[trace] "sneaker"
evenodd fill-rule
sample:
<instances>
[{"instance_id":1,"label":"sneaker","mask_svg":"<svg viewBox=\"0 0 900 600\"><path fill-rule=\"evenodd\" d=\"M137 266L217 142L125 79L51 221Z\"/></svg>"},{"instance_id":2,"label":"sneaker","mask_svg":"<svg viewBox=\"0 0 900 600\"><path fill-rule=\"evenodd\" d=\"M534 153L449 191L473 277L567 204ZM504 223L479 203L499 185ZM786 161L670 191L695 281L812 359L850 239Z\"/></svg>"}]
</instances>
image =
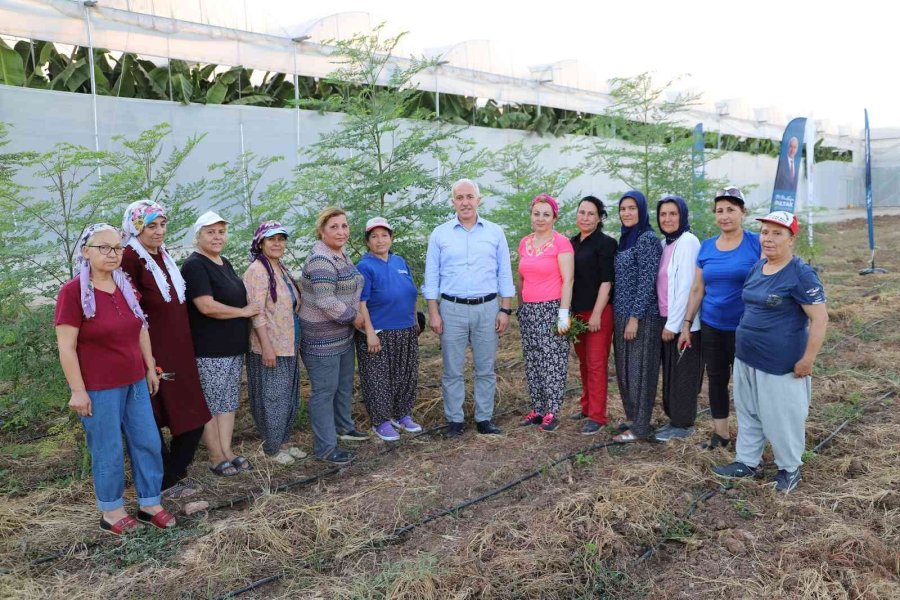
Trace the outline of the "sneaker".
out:
<instances>
[{"instance_id":1,"label":"sneaker","mask_svg":"<svg viewBox=\"0 0 900 600\"><path fill-rule=\"evenodd\" d=\"M686 438L694 434L695 430L693 427L683 428L669 425L667 428L663 428L657 431L654 435L654 439L659 442L667 442L673 439Z\"/></svg>"},{"instance_id":2,"label":"sneaker","mask_svg":"<svg viewBox=\"0 0 900 600\"><path fill-rule=\"evenodd\" d=\"M715 474L721 477L731 479L749 477L757 477L759 473L759 469L757 468L750 467L740 462L733 462L727 465L714 466L712 470Z\"/></svg>"},{"instance_id":3,"label":"sneaker","mask_svg":"<svg viewBox=\"0 0 900 600\"><path fill-rule=\"evenodd\" d=\"M544 415L541 425L538 426L538 430L544 432L554 432L558 428L559 424L559 420L555 417L553 413L548 413Z\"/></svg>"},{"instance_id":4,"label":"sneaker","mask_svg":"<svg viewBox=\"0 0 900 600\"><path fill-rule=\"evenodd\" d=\"M419 433L423 430L421 426L413 421L410 415L407 415L398 420L390 420L393 427L404 430L409 433Z\"/></svg>"},{"instance_id":5,"label":"sneaker","mask_svg":"<svg viewBox=\"0 0 900 600\"><path fill-rule=\"evenodd\" d=\"M369 434L361 432L355 429L351 430L343 433L338 433L338 438L345 441L364 441L369 439Z\"/></svg>"},{"instance_id":6,"label":"sneaker","mask_svg":"<svg viewBox=\"0 0 900 600\"><path fill-rule=\"evenodd\" d=\"M543 422L543 416L538 413L534 410L531 410L528 414L524 416L520 422L520 426L527 426L539 424Z\"/></svg>"},{"instance_id":7,"label":"sneaker","mask_svg":"<svg viewBox=\"0 0 900 600\"><path fill-rule=\"evenodd\" d=\"M581 430L581 435L592 435L596 434L601 430L603 426L595 421L591 420L586 420Z\"/></svg>"},{"instance_id":8,"label":"sneaker","mask_svg":"<svg viewBox=\"0 0 900 600\"><path fill-rule=\"evenodd\" d=\"M698 446L702 449L712 450L718 447L721 447L727 449L732 443L732 438L723 438L714 432L708 442L703 442Z\"/></svg>"},{"instance_id":9,"label":"sneaker","mask_svg":"<svg viewBox=\"0 0 900 600\"><path fill-rule=\"evenodd\" d=\"M303 459L307 457L307 453L301 449L295 446L290 446L286 451L290 456L296 459Z\"/></svg>"},{"instance_id":10,"label":"sneaker","mask_svg":"<svg viewBox=\"0 0 900 600\"><path fill-rule=\"evenodd\" d=\"M281 465L285 466L292 465L295 461L294 457L287 452L282 450L275 455L271 457L271 460Z\"/></svg>"},{"instance_id":11,"label":"sneaker","mask_svg":"<svg viewBox=\"0 0 900 600\"><path fill-rule=\"evenodd\" d=\"M400 439L400 435L394 428L391 421L386 421L373 428L374 433L383 441L392 442Z\"/></svg>"},{"instance_id":12,"label":"sneaker","mask_svg":"<svg viewBox=\"0 0 900 600\"><path fill-rule=\"evenodd\" d=\"M583 420L587 418L588 418L588 416L580 410L569 415L569 418L573 420Z\"/></svg>"},{"instance_id":13,"label":"sneaker","mask_svg":"<svg viewBox=\"0 0 900 600\"><path fill-rule=\"evenodd\" d=\"M665 433L673 427L670 421L664 425L660 427L655 430L654 435L661 433Z\"/></svg>"},{"instance_id":14,"label":"sneaker","mask_svg":"<svg viewBox=\"0 0 900 600\"><path fill-rule=\"evenodd\" d=\"M444 437L448 439L458 437L462 434L465 428L465 424L456 422L449 422L445 430Z\"/></svg>"},{"instance_id":15,"label":"sneaker","mask_svg":"<svg viewBox=\"0 0 900 600\"><path fill-rule=\"evenodd\" d=\"M800 468L798 468L791 472L781 469L777 473L775 481L775 487L776 491L787 493L795 489L801 480Z\"/></svg>"},{"instance_id":16,"label":"sneaker","mask_svg":"<svg viewBox=\"0 0 900 600\"><path fill-rule=\"evenodd\" d=\"M320 460L336 464L345 464L350 462L353 458L353 454L340 448L336 448L325 456L320 458Z\"/></svg>"}]
</instances>

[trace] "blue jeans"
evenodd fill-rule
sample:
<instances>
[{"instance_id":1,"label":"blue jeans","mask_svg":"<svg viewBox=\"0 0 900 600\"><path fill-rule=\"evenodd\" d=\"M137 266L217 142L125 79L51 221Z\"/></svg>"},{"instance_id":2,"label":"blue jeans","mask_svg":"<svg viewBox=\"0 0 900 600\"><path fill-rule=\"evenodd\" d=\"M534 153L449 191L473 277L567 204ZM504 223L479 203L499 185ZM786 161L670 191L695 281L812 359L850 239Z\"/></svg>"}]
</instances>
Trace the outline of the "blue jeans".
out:
<instances>
[{"instance_id":1,"label":"blue jeans","mask_svg":"<svg viewBox=\"0 0 900 600\"><path fill-rule=\"evenodd\" d=\"M474 366L474 388L475 420L479 422L491 419L493 415L496 385L495 365L498 337L496 330L496 318L499 311L499 303L496 299L479 305L464 305L445 300L438 305L443 323L443 333L440 337L443 362L442 386L445 417L448 422L464 423L464 410L465 386L463 375L467 346L471 346Z\"/></svg>"},{"instance_id":2,"label":"blue jeans","mask_svg":"<svg viewBox=\"0 0 900 600\"><path fill-rule=\"evenodd\" d=\"M342 354L331 356L315 356L305 352L301 352L301 357L307 370L311 386L311 393L308 406L308 412L314 436L314 453L321 458L328 456L337 446L337 433L345 433L355 429L351 406L355 360L354 350L352 344Z\"/></svg>"},{"instance_id":3,"label":"blue jeans","mask_svg":"<svg viewBox=\"0 0 900 600\"><path fill-rule=\"evenodd\" d=\"M92 417L81 417L92 461L92 470L97 506L101 511L111 511L124 506L124 453L122 438L124 432L139 504L142 507L160 504L160 495L163 473L160 439L153 414L146 382L142 379L132 384L116 388L88 392L92 406Z\"/></svg>"}]
</instances>

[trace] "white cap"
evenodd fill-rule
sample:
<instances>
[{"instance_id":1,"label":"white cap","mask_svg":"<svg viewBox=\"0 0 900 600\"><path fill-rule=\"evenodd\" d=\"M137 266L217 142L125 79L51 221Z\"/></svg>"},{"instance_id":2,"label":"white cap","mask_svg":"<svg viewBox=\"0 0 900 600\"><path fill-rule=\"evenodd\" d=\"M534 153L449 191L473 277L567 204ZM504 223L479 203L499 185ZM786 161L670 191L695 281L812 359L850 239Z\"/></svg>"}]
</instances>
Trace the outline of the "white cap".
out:
<instances>
[{"instance_id":1,"label":"white cap","mask_svg":"<svg viewBox=\"0 0 900 600\"><path fill-rule=\"evenodd\" d=\"M223 223L228 224L229 222L214 211L207 211L198 217L193 226L194 233L199 233L200 229L205 226L211 225L217 223Z\"/></svg>"},{"instance_id":2,"label":"white cap","mask_svg":"<svg viewBox=\"0 0 900 600\"><path fill-rule=\"evenodd\" d=\"M368 220L366 224L365 231L367 233L374 229L378 227L382 227L386 229L391 232L393 232L393 229L385 218L378 216L380 217L374 217Z\"/></svg>"}]
</instances>

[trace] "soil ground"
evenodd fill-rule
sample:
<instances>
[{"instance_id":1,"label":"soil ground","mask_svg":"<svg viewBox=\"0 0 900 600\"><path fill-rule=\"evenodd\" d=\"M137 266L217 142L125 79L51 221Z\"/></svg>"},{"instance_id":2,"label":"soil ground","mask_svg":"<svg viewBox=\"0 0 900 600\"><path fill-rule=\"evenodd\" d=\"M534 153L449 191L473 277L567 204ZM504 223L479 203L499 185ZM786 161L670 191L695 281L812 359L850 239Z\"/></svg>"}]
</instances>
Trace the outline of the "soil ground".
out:
<instances>
[{"instance_id":1,"label":"soil ground","mask_svg":"<svg viewBox=\"0 0 900 600\"><path fill-rule=\"evenodd\" d=\"M437 431L391 445L375 440L359 444L357 461L339 471L310 458L288 468L270 464L260 455L258 438L244 406L240 411L235 445L255 462L256 470L234 478L217 478L207 471L202 448L190 475L205 487L199 496L215 509L186 516L181 512L188 500L175 503L182 527L166 532L145 530L122 541L99 532L90 481L76 476L84 470L79 428L65 419L36 424L34 430L0 438L0 469L6 473L0 506L0 597L133 598L216 598L272 576L242 598L748 598L871 599L900 598L900 331L895 314L900 301L900 216L878 217L879 265L892 270L886 275L858 276L868 262L864 222L854 221L821 227L819 257L814 260L826 286L831 321L825 345L816 365L802 484L790 495L776 494L769 484L776 468L769 462L764 479L723 485L710 473L710 466L733 458L724 450L702 451L696 445L710 434L709 416L701 415L695 437L667 444L609 445L612 431L585 438L579 423L565 418L559 431L549 435L515 424L528 405L517 330L503 336L499 354L497 414L504 436L478 436L471 428L459 439L443 440ZM422 361L416 417L428 428L442 424L438 338L428 332L421 337ZM575 411L580 387L573 358L564 414ZM609 405L611 424L623 416L613 377ZM308 450L312 442L302 415L295 441ZM354 413L361 428L369 423L357 395ZM461 509L454 508L510 484L507 490ZM812 450L843 424L826 445ZM227 508L229 500L252 498ZM665 422L659 407L654 422Z\"/></svg>"}]
</instances>

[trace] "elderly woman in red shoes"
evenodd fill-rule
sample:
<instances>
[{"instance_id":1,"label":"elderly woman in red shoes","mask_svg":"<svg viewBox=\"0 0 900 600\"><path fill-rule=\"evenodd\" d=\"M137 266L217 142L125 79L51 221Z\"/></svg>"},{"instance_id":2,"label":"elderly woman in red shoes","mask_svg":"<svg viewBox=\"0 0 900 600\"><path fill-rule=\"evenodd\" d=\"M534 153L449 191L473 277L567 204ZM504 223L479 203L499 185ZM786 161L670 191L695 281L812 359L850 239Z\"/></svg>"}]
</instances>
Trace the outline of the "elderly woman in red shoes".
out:
<instances>
[{"instance_id":1,"label":"elderly woman in red shoes","mask_svg":"<svg viewBox=\"0 0 900 600\"><path fill-rule=\"evenodd\" d=\"M60 288L55 310L55 325L61 365L71 392L69 405L81 418L92 460L92 469L97 506L102 512L100 526L102 530L118 535L137 528L139 520L161 528L176 526L175 517L160 505L163 470L160 443L149 396L156 393L159 385L145 317L129 278L120 268L123 246L120 230L106 224L95 224L86 229L79 243L79 274ZM136 521L124 508L124 461L123 432L130 459L139 508Z\"/></svg>"}]
</instances>

